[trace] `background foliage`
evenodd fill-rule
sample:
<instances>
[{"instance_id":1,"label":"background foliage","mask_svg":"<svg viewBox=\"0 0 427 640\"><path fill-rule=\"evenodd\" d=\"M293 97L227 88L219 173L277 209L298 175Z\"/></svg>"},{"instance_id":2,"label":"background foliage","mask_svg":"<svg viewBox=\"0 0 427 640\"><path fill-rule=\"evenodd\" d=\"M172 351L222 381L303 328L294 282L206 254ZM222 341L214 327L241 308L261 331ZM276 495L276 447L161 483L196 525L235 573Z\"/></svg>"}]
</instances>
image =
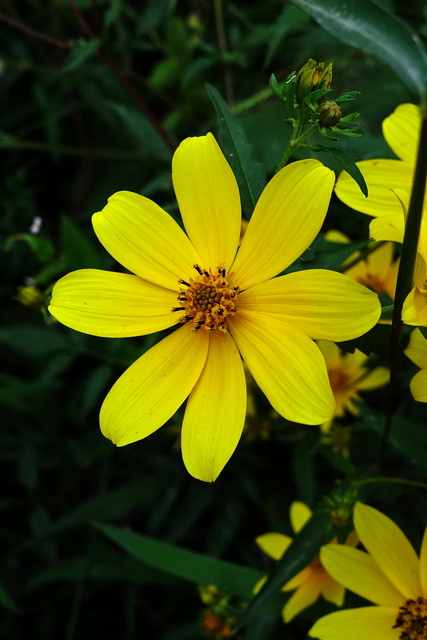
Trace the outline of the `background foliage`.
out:
<instances>
[{"instance_id":1,"label":"background foliage","mask_svg":"<svg viewBox=\"0 0 427 640\"><path fill-rule=\"evenodd\" d=\"M389 398L386 390L366 395L367 404L353 426L350 464L321 444L318 429L291 424L272 413L264 397L251 387L256 411L233 458L214 485L205 485L187 476L179 452L180 413L147 440L116 450L98 431L98 411L103 398L120 373L159 338L111 340L82 335L56 324L38 309L18 302L18 287L35 283L43 296L59 276L75 268L118 268L97 241L89 220L115 190L132 190L150 197L179 219L171 184L170 165L173 150L184 137L214 131L226 152L240 137L253 191L241 192L246 217L266 178L271 177L291 134L283 119L289 115L267 87L271 72L281 81L311 58L334 64L334 94L360 90L357 107L362 138L340 140L340 147L358 158L393 157L381 134L381 122L399 103L417 100L417 52L408 48L409 80L394 65L386 28L375 51L348 37L338 18L333 35L301 9L325 7L325 2L166 0L42 0L0 1L1 78L0 149L2 160L1 270L1 476L0 637L5 638L104 638L182 640L202 637L200 619L203 609L195 584L213 582L248 601L255 581L273 566L254 544L254 537L268 531L290 532L288 505L297 498L312 506L350 475L378 476L378 451ZM426 475L427 443L424 406L413 402L407 385L416 368L402 358L393 429L380 474L417 479ZM362 497L385 509L417 544L425 524L426 494L396 485L368 485ZM312 621L334 607L321 601L285 628L279 617L283 594L265 604L252 624L240 632L240 638L303 639ZM333 199L323 231L338 228L356 243L367 241L369 219ZM421 40L427 35L424 2L382 1L380 5L417 31ZM343 256L330 253L320 237L298 266L338 268ZM383 325L365 339L365 349L375 346L375 363L387 365L389 328ZM42 218L39 233L29 233L35 218ZM333 159L326 155L319 158L336 170ZM231 122L221 96L232 110Z\"/></svg>"}]
</instances>

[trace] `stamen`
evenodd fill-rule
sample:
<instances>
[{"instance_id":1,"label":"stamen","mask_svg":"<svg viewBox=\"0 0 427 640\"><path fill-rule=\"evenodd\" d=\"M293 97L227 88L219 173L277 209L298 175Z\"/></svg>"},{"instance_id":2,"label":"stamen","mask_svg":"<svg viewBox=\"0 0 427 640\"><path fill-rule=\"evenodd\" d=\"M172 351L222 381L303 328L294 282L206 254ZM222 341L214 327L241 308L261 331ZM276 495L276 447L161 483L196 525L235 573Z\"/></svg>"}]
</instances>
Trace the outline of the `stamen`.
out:
<instances>
[{"instance_id":1,"label":"stamen","mask_svg":"<svg viewBox=\"0 0 427 640\"><path fill-rule=\"evenodd\" d=\"M191 286L190 283L189 283L182 279L181 279L177 281L179 282L177 283L182 284L186 286L189 287Z\"/></svg>"},{"instance_id":2,"label":"stamen","mask_svg":"<svg viewBox=\"0 0 427 640\"><path fill-rule=\"evenodd\" d=\"M173 307L172 310L172 312L181 311L186 309L186 307Z\"/></svg>"},{"instance_id":3,"label":"stamen","mask_svg":"<svg viewBox=\"0 0 427 640\"><path fill-rule=\"evenodd\" d=\"M196 271L200 274L198 275L203 275L203 271L200 267L200 266L196 264L192 266L194 267L192 268L196 269Z\"/></svg>"}]
</instances>

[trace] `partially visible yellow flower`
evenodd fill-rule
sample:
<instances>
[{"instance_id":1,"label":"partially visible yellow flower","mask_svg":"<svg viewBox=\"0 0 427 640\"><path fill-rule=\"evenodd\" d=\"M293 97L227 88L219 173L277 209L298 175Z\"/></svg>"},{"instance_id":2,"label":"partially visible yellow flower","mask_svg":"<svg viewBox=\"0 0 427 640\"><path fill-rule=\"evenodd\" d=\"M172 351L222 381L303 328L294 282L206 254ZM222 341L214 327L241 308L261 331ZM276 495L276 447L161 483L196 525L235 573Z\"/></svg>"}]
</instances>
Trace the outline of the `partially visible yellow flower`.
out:
<instances>
[{"instance_id":1,"label":"partially visible yellow flower","mask_svg":"<svg viewBox=\"0 0 427 640\"><path fill-rule=\"evenodd\" d=\"M354 415L358 415L358 410L353 401L362 402L359 392L380 388L389 382L389 371L386 367L380 366L370 371L367 367L369 358L359 350L355 349L354 353L347 353L343 351L333 342L319 341L317 343L325 359L329 379L336 403L334 417L341 418L348 412Z\"/></svg>"},{"instance_id":2,"label":"partially visible yellow flower","mask_svg":"<svg viewBox=\"0 0 427 640\"><path fill-rule=\"evenodd\" d=\"M147 437L169 420L188 397L182 425L182 456L189 474L204 481L214 481L233 453L241 437L246 411L246 387L242 358L275 410L287 419L304 424L318 424L330 418L335 408L323 358L313 339L347 340L362 335L377 322L381 310L377 296L343 274L317 268L275 277L293 263L315 238L325 219L335 175L317 160L302 160L286 166L273 177L260 196L239 248L241 225L241 204L236 180L213 135L184 139L173 156L171 176L187 235L166 211L149 199L135 193L120 192L111 197L105 208L92 217L95 232L103 245L131 274L85 269L68 274L55 285L49 311L65 325L88 334L112 338L144 335L174 327L172 332L144 354L119 378L105 399L99 415L102 433L120 447Z\"/></svg>"},{"instance_id":3,"label":"partially visible yellow flower","mask_svg":"<svg viewBox=\"0 0 427 640\"><path fill-rule=\"evenodd\" d=\"M419 402L427 402L427 340L423 335L419 329L415 329L411 334L408 346L404 352L411 361L421 369L412 379L410 383L410 389L415 400Z\"/></svg>"},{"instance_id":4,"label":"partially visible yellow flower","mask_svg":"<svg viewBox=\"0 0 427 640\"><path fill-rule=\"evenodd\" d=\"M17 294L14 299L15 299L23 305L31 307L37 310L46 309L47 305L47 298L45 294L37 287L33 285L27 285L18 287Z\"/></svg>"},{"instance_id":5,"label":"partially visible yellow flower","mask_svg":"<svg viewBox=\"0 0 427 640\"><path fill-rule=\"evenodd\" d=\"M376 243L370 244L371 251L363 259L359 260L356 264L345 271L346 274L357 282L366 286L379 294L385 292L393 301L395 292L399 260L394 260L394 244L391 242L386 242L376 248Z\"/></svg>"},{"instance_id":6,"label":"partially visible yellow flower","mask_svg":"<svg viewBox=\"0 0 427 640\"><path fill-rule=\"evenodd\" d=\"M321 442L330 447L334 451L341 454L345 458L350 458L351 430L349 426L342 426L338 424L330 423L323 423L325 424L320 426L321 430L324 434L321 438Z\"/></svg>"},{"instance_id":7,"label":"partially visible yellow flower","mask_svg":"<svg viewBox=\"0 0 427 640\"><path fill-rule=\"evenodd\" d=\"M411 104L402 104L389 116L383 121L383 133L387 143L400 160L388 159L380 159L368 160L357 163L365 178L368 188L368 197L365 198L353 181L343 173L339 176L336 187L336 194L344 203L357 210L375 217L370 226L371 236L376 240L386 240L403 243L406 213L409 203L416 162L417 149L421 124L421 112L418 106ZM421 224L416 267L413 280L415 286L406 298L402 312L402 319L405 324L427 326L427 198L425 198L423 217Z\"/></svg>"},{"instance_id":8,"label":"partially visible yellow flower","mask_svg":"<svg viewBox=\"0 0 427 640\"><path fill-rule=\"evenodd\" d=\"M338 606L342 606L344 595L344 588L327 573L318 556L309 565L290 580L287 584L282 587L282 591L295 591L285 605L282 611L283 619L285 623L289 622L303 610L309 607L321 596L326 600ZM279 561L292 542L291 537L278 533L267 533L256 538L256 543L265 553L275 560ZM308 506L301 502L296 501L291 504L290 517L293 532L298 533L310 518L312 513ZM350 534L346 544L356 545L357 541L354 534ZM267 578L263 578L255 587L254 592L258 592Z\"/></svg>"},{"instance_id":9,"label":"partially visible yellow flower","mask_svg":"<svg viewBox=\"0 0 427 640\"><path fill-rule=\"evenodd\" d=\"M335 612L319 619L309 631L309 636L323 640L359 640L363 638L370 640L425 640L427 636L427 528L424 536L419 560L410 543L398 526L386 516L374 508L357 502L353 513L356 532L366 551L343 545L325 545L320 552L321 561L329 573L346 588L376 605Z\"/></svg>"}]
</instances>

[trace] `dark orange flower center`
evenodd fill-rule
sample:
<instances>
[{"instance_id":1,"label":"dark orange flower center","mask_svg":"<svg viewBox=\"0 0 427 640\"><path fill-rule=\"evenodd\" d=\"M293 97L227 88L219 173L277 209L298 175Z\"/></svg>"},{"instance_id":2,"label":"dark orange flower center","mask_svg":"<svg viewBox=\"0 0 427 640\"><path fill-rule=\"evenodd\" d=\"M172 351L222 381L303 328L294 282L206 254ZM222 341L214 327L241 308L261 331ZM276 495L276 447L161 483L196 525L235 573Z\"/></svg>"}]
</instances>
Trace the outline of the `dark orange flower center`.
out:
<instances>
[{"instance_id":1,"label":"dark orange flower center","mask_svg":"<svg viewBox=\"0 0 427 640\"><path fill-rule=\"evenodd\" d=\"M182 323L193 322L195 332L202 328L208 331L217 329L227 332L227 316L235 314L237 310L235 300L239 292L239 286L231 287L226 277L226 270L221 264L213 274L211 269L207 270L203 269L198 265L193 265L198 274L195 278L190 278L190 283L180 279L179 284L184 286L178 294L178 300L181 306L175 307L171 311L183 311L184 315L177 320Z\"/></svg>"},{"instance_id":2,"label":"dark orange flower center","mask_svg":"<svg viewBox=\"0 0 427 640\"><path fill-rule=\"evenodd\" d=\"M349 380L347 375L345 371L338 367L331 367L328 371L328 375L331 387L333 392L337 393L345 391L349 385Z\"/></svg>"},{"instance_id":3,"label":"dark orange flower center","mask_svg":"<svg viewBox=\"0 0 427 640\"><path fill-rule=\"evenodd\" d=\"M427 640L427 600L423 597L419 597L415 600L411 599L407 600L403 606L399 608L396 622L393 626L393 628L398 628L400 632L399 638L402 640Z\"/></svg>"},{"instance_id":4,"label":"dark orange flower center","mask_svg":"<svg viewBox=\"0 0 427 640\"><path fill-rule=\"evenodd\" d=\"M384 284L382 280L376 275L372 273L368 272L365 275L358 278L357 282L365 286L378 293L382 293L384 290Z\"/></svg>"}]
</instances>

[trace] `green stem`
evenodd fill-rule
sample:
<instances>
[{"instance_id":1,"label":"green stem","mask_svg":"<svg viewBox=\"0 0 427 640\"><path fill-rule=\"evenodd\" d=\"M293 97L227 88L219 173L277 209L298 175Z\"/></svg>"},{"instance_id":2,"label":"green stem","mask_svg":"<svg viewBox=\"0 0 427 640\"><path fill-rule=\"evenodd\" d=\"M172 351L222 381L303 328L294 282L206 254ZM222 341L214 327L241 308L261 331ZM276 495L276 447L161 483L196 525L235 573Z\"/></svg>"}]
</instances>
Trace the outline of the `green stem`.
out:
<instances>
[{"instance_id":1,"label":"green stem","mask_svg":"<svg viewBox=\"0 0 427 640\"><path fill-rule=\"evenodd\" d=\"M419 143L413 183L406 223L396 287L390 346L390 385L389 389L390 397L389 408L381 448L381 456L384 452L390 431L393 412L393 399L396 393L396 378L398 367L399 351L402 329L401 313L405 299L411 290L421 224L422 220L427 171L427 103L421 106L421 126Z\"/></svg>"},{"instance_id":2,"label":"green stem","mask_svg":"<svg viewBox=\"0 0 427 640\"><path fill-rule=\"evenodd\" d=\"M294 151L306 138L319 129L319 125L316 123L311 126L303 132L302 131L305 122L304 119L304 112L300 110L295 124L293 133L289 142L276 169L276 173L285 166Z\"/></svg>"},{"instance_id":3,"label":"green stem","mask_svg":"<svg viewBox=\"0 0 427 640\"><path fill-rule=\"evenodd\" d=\"M427 490L427 483L425 483L418 481L399 478L383 477L379 477L377 478L368 478L364 480L356 481L352 483L354 487L360 488L360 487L368 484L383 483L387 483L400 484L422 488Z\"/></svg>"}]
</instances>

